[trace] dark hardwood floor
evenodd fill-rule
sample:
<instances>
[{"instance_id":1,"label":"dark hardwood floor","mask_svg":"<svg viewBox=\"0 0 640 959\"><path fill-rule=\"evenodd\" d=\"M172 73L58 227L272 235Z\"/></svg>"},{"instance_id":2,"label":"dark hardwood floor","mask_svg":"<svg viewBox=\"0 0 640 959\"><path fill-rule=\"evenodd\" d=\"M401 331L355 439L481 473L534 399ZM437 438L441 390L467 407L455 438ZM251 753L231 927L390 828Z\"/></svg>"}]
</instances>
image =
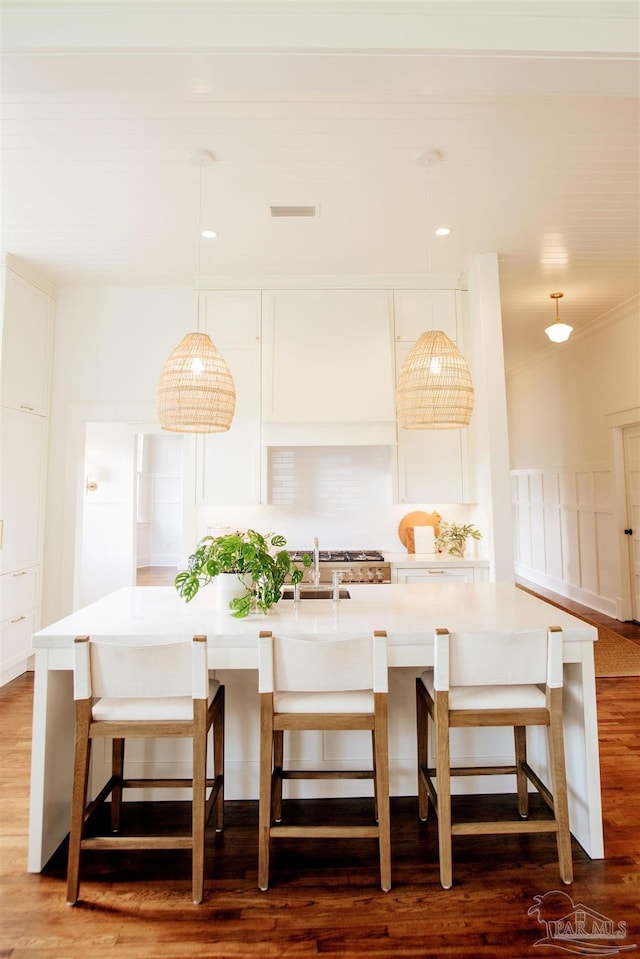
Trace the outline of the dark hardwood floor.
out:
<instances>
[{"instance_id":1,"label":"dark hardwood floor","mask_svg":"<svg viewBox=\"0 0 640 959\"><path fill-rule=\"evenodd\" d=\"M0 907L0 956L15 959L84 959L94 952L123 959L167 959L171 957L306 957L322 955L346 957L501 957L507 959L545 954L563 954L559 947L535 948L545 931L528 912L537 896L560 888L553 840L549 837L459 838L454 845L455 888L445 893L439 886L435 824L418 822L414 797L393 799L393 889L386 895L379 890L377 855L373 842L280 845L273 859L272 888L264 894L257 891L257 807L253 802L228 802L224 834L208 834L206 902L198 908L190 903L189 857L181 853L99 854L87 856L81 903L73 909L65 905L65 851L62 847L39 876L25 873L32 681L27 674L1 690L2 737ZM598 680L599 717L606 859L593 862L574 841L575 882L567 891L574 901L628 926L625 944L640 943L640 806L636 789L640 780L640 715L637 678ZM181 804L133 809L130 815L143 816L151 828L165 819L184 816ZM493 815L509 802L505 796L471 803L478 815ZM354 801L333 802L335 817L351 815Z\"/></svg>"},{"instance_id":2,"label":"dark hardwood floor","mask_svg":"<svg viewBox=\"0 0 640 959\"><path fill-rule=\"evenodd\" d=\"M536 896L562 889L574 902L626 926L626 936L617 946L640 945L640 682L637 677L597 680L605 859L594 861L573 841L575 879L572 887L561 887L552 836L460 837L454 841L454 888L445 892L439 885L435 821L419 823L415 797L393 798L392 891L380 892L376 846L372 841L280 843L273 855L271 888L265 894L257 890L257 803L227 802L224 834L208 833L205 901L200 907L190 903L190 862L182 852L104 853L87 854L79 906L70 909L65 902L66 851L63 845L40 875L26 874L26 857L32 693L32 674L25 674L0 690L0 718L2 722L0 792L0 958L19 959L83 959L98 952L103 959L174 959L332 956L347 959L390 957L477 959L567 955L559 944L536 945L546 930L529 911ZM143 819L151 829L185 816L184 804L157 804L127 808L128 815ZM457 800L473 814L483 818L514 807L509 796ZM336 818L347 818L364 800L333 801L331 811ZM299 815L320 815L319 806L305 804ZM536 803L535 815L545 814Z\"/></svg>"}]
</instances>

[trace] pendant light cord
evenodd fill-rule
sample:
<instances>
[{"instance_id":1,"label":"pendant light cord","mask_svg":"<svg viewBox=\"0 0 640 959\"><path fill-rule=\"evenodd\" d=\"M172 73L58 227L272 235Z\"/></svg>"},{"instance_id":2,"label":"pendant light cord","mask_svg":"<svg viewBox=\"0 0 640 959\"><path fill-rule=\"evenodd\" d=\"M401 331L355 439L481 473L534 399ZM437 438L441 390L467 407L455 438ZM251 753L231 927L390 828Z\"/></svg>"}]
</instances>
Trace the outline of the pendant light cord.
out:
<instances>
[{"instance_id":1,"label":"pendant light cord","mask_svg":"<svg viewBox=\"0 0 640 959\"><path fill-rule=\"evenodd\" d=\"M430 329L434 330L434 296L433 292L432 259L431 219L431 198L430 175L430 160L427 156L426 163L426 174L427 214L426 218L427 226L427 255L428 277L428 288L430 295Z\"/></svg>"},{"instance_id":2,"label":"pendant light cord","mask_svg":"<svg viewBox=\"0 0 640 959\"><path fill-rule=\"evenodd\" d=\"M200 334L200 282L201 260L201 241L202 219L202 180L203 162L201 158L199 165L199 180L198 203L198 226L196 262L197 266L197 284L196 288L197 296L197 316L196 331Z\"/></svg>"},{"instance_id":3,"label":"pendant light cord","mask_svg":"<svg viewBox=\"0 0 640 959\"><path fill-rule=\"evenodd\" d=\"M427 290L430 295L429 315L430 321L430 328L434 329L435 316L433 282L432 230L431 191L430 166L441 161L442 155L439 150L431 149L416 158L419 163L424 163L426 168L426 215L427 237L427 265L428 275Z\"/></svg>"}]
</instances>

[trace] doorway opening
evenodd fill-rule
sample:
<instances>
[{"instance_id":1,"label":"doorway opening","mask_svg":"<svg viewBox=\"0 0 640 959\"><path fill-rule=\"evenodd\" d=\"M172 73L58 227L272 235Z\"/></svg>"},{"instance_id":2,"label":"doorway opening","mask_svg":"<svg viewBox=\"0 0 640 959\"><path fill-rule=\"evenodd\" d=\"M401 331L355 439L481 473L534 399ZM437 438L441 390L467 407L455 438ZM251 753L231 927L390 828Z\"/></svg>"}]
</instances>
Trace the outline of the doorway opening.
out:
<instances>
[{"instance_id":1,"label":"doorway opening","mask_svg":"<svg viewBox=\"0 0 640 959\"><path fill-rule=\"evenodd\" d=\"M640 425L625 427L622 431L623 457L624 462L626 505L626 525L624 529L625 539L627 543L631 609L631 619L636 622L640 622Z\"/></svg>"},{"instance_id":2,"label":"doorway opening","mask_svg":"<svg viewBox=\"0 0 640 959\"><path fill-rule=\"evenodd\" d=\"M138 433L136 440L136 585L173 585L182 549L182 541L183 437L178 434L150 434Z\"/></svg>"},{"instance_id":3,"label":"doorway opening","mask_svg":"<svg viewBox=\"0 0 640 959\"><path fill-rule=\"evenodd\" d=\"M607 415L607 425L611 429L615 488L614 517L618 532L621 593L618 618L624 621L640 622L640 406Z\"/></svg>"},{"instance_id":4,"label":"doorway opening","mask_svg":"<svg viewBox=\"0 0 640 959\"><path fill-rule=\"evenodd\" d=\"M167 434L134 423L112 422L87 422L85 432L85 487L83 500L81 556L76 583L76 606L84 606L121 587L136 585L162 585L173 581L182 550L183 498L183 437L179 434Z\"/></svg>"}]
</instances>

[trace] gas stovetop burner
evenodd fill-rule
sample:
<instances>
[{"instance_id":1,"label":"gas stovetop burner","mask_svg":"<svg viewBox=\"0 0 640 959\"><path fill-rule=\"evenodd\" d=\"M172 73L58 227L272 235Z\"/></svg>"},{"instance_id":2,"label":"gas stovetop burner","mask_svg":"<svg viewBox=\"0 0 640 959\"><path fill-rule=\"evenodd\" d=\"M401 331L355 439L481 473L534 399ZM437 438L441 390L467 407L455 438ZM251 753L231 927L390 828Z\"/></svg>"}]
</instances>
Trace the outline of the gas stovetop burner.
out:
<instances>
[{"instance_id":1,"label":"gas stovetop burner","mask_svg":"<svg viewBox=\"0 0 640 959\"><path fill-rule=\"evenodd\" d=\"M319 559L321 563L349 563L358 562L367 563L384 561L384 557L379 551L371 550L321 550L319 553ZM313 559L313 549L308 550L302 550L290 551L290 557L295 562L302 562L306 552Z\"/></svg>"},{"instance_id":2,"label":"gas stovetop burner","mask_svg":"<svg viewBox=\"0 0 640 959\"><path fill-rule=\"evenodd\" d=\"M319 573L319 583L324 584L335 582L336 575L343 584L382 584L391 582L391 568L381 552L376 550L320 550L318 568L315 572L312 565L305 572L305 579L311 582L316 582L314 572ZM289 555L292 560L301 566L306 553L313 563L313 549L290 551Z\"/></svg>"},{"instance_id":3,"label":"gas stovetop burner","mask_svg":"<svg viewBox=\"0 0 640 959\"><path fill-rule=\"evenodd\" d=\"M359 551L347 551L346 553L347 561L352 562L381 562L385 559L380 552L371 550L361 550Z\"/></svg>"}]
</instances>

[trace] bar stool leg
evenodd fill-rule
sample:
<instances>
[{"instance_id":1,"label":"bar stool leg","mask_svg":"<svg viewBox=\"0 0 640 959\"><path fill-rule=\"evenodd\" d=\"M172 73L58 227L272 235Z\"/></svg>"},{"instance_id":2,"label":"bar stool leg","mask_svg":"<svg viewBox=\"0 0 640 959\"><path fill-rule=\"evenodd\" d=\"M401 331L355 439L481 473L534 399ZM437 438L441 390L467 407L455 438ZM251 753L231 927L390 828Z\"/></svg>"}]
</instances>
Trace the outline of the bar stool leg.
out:
<instances>
[{"instance_id":1,"label":"bar stool leg","mask_svg":"<svg viewBox=\"0 0 640 959\"><path fill-rule=\"evenodd\" d=\"M258 883L260 890L264 891L268 889L269 876L269 859L270 831L272 816L271 804L272 798L273 764L274 742L272 724L272 693L261 693L260 770L259 801L258 873Z\"/></svg>"},{"instance_id":2,"label":"bar stool leg","mask_svg":"<svg viewBox=\"0 0 640 959\"><path fill-rule=\"evenodd\" d=\"M526 727L520 726L515 726L514 731L515 757L517 788L518 802L518 809L520 817L524 819L528 818L529 813L528 782L526 774L523 769L523 765L526 761Z\"/></svg>"}]
</instances>

